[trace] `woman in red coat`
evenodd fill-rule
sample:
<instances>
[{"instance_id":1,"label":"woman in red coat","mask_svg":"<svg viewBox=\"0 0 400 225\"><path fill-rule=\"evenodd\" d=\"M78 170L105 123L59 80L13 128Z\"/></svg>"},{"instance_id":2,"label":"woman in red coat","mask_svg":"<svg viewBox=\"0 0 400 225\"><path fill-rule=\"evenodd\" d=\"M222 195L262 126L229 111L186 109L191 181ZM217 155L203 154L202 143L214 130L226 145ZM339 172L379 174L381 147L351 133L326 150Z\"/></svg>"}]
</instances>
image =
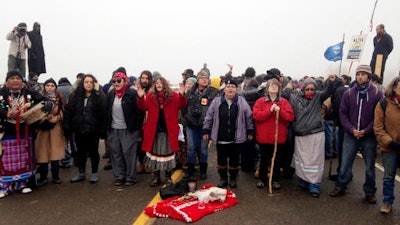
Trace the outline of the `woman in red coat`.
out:
<instances>
[{"instance_id":1,"label":"woman in red coat","mask_svg":"<svg viewBox=\"0 0 400 225\"><path fill-rule=\"evenodd\" d=\"M143 126L144 133L143 137L142 150L146 152L146 165L153 170L153 177L150 186L154 187L161 184L160 173L161 169L165 171L165 184L172 184L171 175L172 169L176 166L175 159L175 152L179 151L178 136L179 132L178 119L178 111L186 106L188 100L184 94L184 86L181 85L178 93L172 91L167 80L163 77L159 77L154 81L154 85L146 96L144 90L139 87L137 92L138 94L138 106L140 110L147 111Z\"/></svg>"},{"instance_id":2,"label":"woman in red coat","mask_svg":"<svg viewBox=\"0 0 400 225\"><path fill-rule=\"evenodd\" d=\"M280 96L281 88L279 81L276 79L272 79L267 82L265 89L266 91L266 96L258 99L253 108L253 118L255 119L256 137L256 141L259 145L261 158L260 163L259 181L257 184L257 188L263 188L267 182L268 178L267 169L271 162L273 154L274 148L276 127L275 123L276 117L276 113L279 113L278 129L277 150L274 165L272 181L272 189L280 189L280 185L279 181L280 175L280 160L281 152L287 137L288 125L289 122L293 121L294 117L293 109L288 101Z\"/></svg>"}]
</instances>

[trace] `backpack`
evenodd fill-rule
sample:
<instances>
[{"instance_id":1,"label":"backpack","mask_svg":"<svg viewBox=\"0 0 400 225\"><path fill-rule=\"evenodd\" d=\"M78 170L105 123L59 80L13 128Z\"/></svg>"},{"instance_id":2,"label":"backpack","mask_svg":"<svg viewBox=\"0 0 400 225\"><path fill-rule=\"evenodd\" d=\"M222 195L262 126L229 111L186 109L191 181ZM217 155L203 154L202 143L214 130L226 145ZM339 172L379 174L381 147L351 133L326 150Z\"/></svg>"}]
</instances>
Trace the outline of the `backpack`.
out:
<instances>
[{"instance_id":1,"label":"backpack","mask_svg":"<svg viewBox=\"0 0 400 225\"><path fill-rule=\"evenodd\" d=\"M386 113L385 115L386 111L387 103L386 98L384 98L380 100L380 104L382 108L384 115L384 117L386 117Z\"/></svg>"}]
</instances>

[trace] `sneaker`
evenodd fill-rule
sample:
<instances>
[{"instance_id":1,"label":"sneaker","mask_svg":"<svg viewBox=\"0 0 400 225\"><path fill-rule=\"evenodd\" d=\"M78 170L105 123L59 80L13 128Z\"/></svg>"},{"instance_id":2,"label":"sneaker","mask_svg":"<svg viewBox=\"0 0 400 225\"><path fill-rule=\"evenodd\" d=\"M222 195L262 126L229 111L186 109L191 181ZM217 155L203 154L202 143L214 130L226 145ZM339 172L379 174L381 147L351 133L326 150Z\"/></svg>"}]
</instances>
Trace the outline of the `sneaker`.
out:
<instances>
[{"instance_id":1,"label":"sneaker","mask_svg":"<svg viewBox=\"0 0 400 225\"><path fill-rule=\"evenodd\" d=\"M115 186L120 186L124 184L124 180L122 179L117 179L114 183Z\"/></svg>"},{"instance_id":2,"label":"sneaker","mask_svg":"<svg viewBox=\"0 0 400 225\"><path fill-rule=\"evenodd\" d=\"M380 212L384 214L390 214L392 210L392 205L390 204L383 204L380 209Z\"/></svg>"},{"instance_id":3,"label":"sneaker","mask_svg":"<svg viewBox=\"0 0 400 225\"><path fill-rule=\"evenodd\" d=\"M276 190L280 190L281 188L280 182L278 181L273 181L272 184L272 189Z\"/></svg>"},{"instance_id":4,"label":"sneaker","mask_svg":"<svg viewBox=\"0 0 400 225\"><path fill-rule=\"evenodd\" d=\"M22 189L21 193L26 194L30 193L33 191L31 190L33 189L29 188L26 187Z\"/></svg>"},{"instance_id":5,"label":"sneaker","mask_svg":"<svg viewBox=\"0 0 400 225\"><path fill-rule=\"evenodd\" d=\"M71 183L78 182L85 180L85 174L83 173L79 173L77 176L73 177L70 181Z\"/></svg>"},{"instance_id":6,"label":"sneaker","mask_svg":"<svg viewBox=\"0 0 400 225\"><path fill-rule=\"evenodd\" d=\"M136 182L134 181L126 181L124 185L127 186L131 186L136 184Z\"/></svg>"},{"instance_id":7,"label":"sneaker","mask_svg":"<svg viewBox=\"0 0 400 225\"><path fill-rule=\"evenodd\" d=\"M256 185L256 187L261 189L265 187L265 185L260 179Z\"/></svg>"},{"instance_id":8,"label":"sneaker","mask_svg":"<svg viewBox=\"0 0 400 225\"><path fill-rule=\"evenodd\" d=\"M376 195L371 194L370 195L366 195L365 199L368 203L373 204L375 204L377 201L376 197L374 196Z\"/></svg>"},{"instance_id":9,"label":"sneaker","mask_svg":"<svg viewBox=\"0 0 400 225\"><path fill-rule=\"evenodd\" d=\"M311 196L315 198L319 198L320 197L320 193L318 192L310 192Z\"/></svg>"},{"instance_id":10,"label":"sneaker","mask_svg":"<svg viewBox=\"0 0 400 225\"><path fill-rule=\"evenodd\" d=\"M345 194L345 191L343 189L336 187L331 193L330 191L330 196L332 197L336 197L341 196Z\"/></svg>"},{"instance_id":11,"label":"sneaker","mask_svg":"<svg viewBox=\"0 0 400 225\"><path fill-rule=\"evenodd\" d=\"M93 184L98 182L99 178L97 173L92 173L90 179L90 183L92 183Z\"/></svg>"}]
</instances>

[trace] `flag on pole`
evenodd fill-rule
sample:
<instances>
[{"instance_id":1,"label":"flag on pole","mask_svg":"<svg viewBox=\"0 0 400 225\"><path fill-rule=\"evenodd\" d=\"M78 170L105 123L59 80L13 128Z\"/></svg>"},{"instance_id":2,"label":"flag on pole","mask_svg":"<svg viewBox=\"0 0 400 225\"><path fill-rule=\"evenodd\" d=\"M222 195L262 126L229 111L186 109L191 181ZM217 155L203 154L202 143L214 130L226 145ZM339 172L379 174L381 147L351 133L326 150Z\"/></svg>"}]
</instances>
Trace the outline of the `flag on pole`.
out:
<instances>
[{"instance_id":1,"label":"flag on pole","mask_svg":"<svg viewBox=\"0 0 400 225\"><path fill-rule=\"evenodd\" d=\"M337 61L342 60L343 52L343 46L344 42L343 41L335 45L328 47L325 52L324 55L325 58L330 61Z\"/></svg>"}]
</instances>

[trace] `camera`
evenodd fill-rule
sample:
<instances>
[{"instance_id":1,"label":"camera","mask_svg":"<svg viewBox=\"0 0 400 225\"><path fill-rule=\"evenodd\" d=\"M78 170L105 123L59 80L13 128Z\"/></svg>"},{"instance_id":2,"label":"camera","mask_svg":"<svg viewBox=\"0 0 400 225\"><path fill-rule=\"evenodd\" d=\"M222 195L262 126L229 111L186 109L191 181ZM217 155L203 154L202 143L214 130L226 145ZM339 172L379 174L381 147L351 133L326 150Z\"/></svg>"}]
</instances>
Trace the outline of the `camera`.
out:
<instances>
[{"instance_id":1,"label":"camera","mask_svg":"<svg viewBox=\"0 0 400 225\"><path fill-rule=\"evenodd\" d=\"M18 27L17 31L17 35L20 37L27 35L26 34L26 27Z\"/></svg>"}]
</instances>

